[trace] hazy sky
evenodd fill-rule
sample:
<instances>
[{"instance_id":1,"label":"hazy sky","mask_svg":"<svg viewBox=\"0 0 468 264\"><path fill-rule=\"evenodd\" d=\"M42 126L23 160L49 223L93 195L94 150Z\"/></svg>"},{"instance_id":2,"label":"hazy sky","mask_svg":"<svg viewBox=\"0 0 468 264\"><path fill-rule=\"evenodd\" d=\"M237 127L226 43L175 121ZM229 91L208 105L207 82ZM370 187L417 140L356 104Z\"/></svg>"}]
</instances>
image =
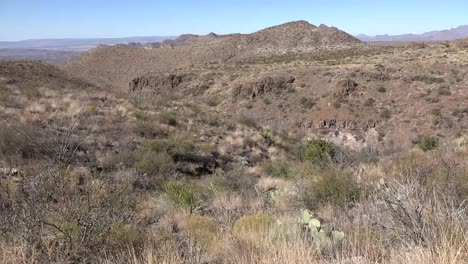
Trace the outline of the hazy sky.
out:
<instances>
[{"instance_id":1,"label":"hazy sky","mask_svg":"<svg viewBox=\"0 0 468 264\"><path fill-rule=\"evenodd\" d=\"M113 37L161 35L167 36L185 33L205 34L212 31L218 33L230 33L234 32L249 33L270 26L294 20L306 20L315 25L324 24L335 26L352 34L364 33L369 35L382 34L420 33L431 30L446 29L468 23L468 0L320 0L292 0L286 1L264 0L233 0L229 1L215 0L200 0L194 1L168 0L164 1L152 0L0 0L0 40L14 40L38 38L94 37Z\"/></svg>"}]
</instances>

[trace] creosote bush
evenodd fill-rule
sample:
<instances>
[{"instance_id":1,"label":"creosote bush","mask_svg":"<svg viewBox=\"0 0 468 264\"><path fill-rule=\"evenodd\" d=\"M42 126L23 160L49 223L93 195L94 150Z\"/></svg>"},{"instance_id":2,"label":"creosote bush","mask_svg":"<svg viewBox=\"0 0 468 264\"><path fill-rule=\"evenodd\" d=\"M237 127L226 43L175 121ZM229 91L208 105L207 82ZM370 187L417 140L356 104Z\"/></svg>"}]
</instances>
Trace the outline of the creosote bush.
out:
<instances>
[{"instance_id":1,"label":"creosote bush","mask_svg":"<svg viewBox=\"0 0 468 264\"><path fill-rule=\"evenodd\" d=\"M343 207L349 206L358 201L360 197L361 190L357 184L353 180L349 173L333 169L321 172L320 175L309 180L308 184L302 189L302 199L307 208L314 209L318 208L320 205L331 204L334 206Z\"/></svg>"},{"instance_id":2,"label":"creosote bush","mask_svg":"<svg viewBox=\"0 0 468 264\"><path fill-rule=\"evenodd\" d=\"M319 139L315 139L307 143L304 150L303 155L303 159L308 162L310 162L315 165L321 166L326 164L332 162L335 155L335 148L332 143Z\"/></svg>"},{"instance_id":3,"label":"creosote bush","mask_svg":"<svg viewBox=\"0 0 468 264\"><path fill-rule=\"evenodd\" d=\"M429 151L433 150L437 148L439 144L437 139L433 137L423 137L418 145L419 148L424 151Z\"/></svg>"}]
</instances>

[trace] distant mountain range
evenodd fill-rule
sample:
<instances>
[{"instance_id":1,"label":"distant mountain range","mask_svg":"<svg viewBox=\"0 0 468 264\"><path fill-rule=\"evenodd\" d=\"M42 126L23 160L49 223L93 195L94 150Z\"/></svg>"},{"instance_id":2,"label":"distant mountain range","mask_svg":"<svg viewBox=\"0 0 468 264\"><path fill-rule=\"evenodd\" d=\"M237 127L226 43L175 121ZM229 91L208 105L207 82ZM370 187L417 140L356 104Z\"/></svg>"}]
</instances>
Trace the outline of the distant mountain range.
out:
<instances>
[{"instance_id":1,"label":"distant mountain range","mask_svg":"<svg viewBox=\"0 0 468 264\"><path fill-rule=\"evenodd\" d=\"M86 51L101 45L113 45L117 44L140 43L160 42L163 40L176 38L172 36L149 36L145 37L136 37L114 38L76 38L54 39L35 39L19 41L0 41L0 49L12 48L19 49L17 48L26 49L41 49L75 51Z\"/></svg>"},{"instance_id":2,"label":"distant mountain range","mask_svg":"<svg viewBox=\"0 0 468 264\"><path fill-rule=\"evenodd\" d=\"M436 41L453 40L463 38L468 38L468 25L464 25L456 28L446 30L436 31L432 31L421 34L414 34L392 35L384 35L370 36L362 34L355 36L363 41L424 41Z\"/></svg>"}]
</instances>

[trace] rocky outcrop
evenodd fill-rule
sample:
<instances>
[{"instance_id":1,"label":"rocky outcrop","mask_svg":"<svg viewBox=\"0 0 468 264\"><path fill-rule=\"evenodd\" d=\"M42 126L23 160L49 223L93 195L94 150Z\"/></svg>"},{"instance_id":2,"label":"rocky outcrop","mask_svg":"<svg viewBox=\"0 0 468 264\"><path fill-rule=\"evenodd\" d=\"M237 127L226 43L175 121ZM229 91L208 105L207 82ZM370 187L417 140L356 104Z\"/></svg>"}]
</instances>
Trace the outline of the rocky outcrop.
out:
<instances>
[{"instance_id":1,"label":"rocky outcrop","mask_svg":"<svg viewBox=\"0 0 468 264\"><path fill-rule=\"evenodd\" d=\"M360 85L354 81L350 79L345 78L341 78L341 79L336 80L334 84L334 96L340 98L342 98L352 96L359 95L358 86Z\"/></svg>"},{"instance_id":2,"label":"rocky outcrop","mask_svg":"<svg viewBox=\"0 0 468 264\"><path fill-rule=\"evenodd\" d=\"M377 127L376 126L376 122L374 121L347 120L326 119L328 120L322 120L318 122L310 121L303 122L298 125L304 129L335 129L342 130L340 129L355 130L363 130Z\"/></svg>"},{"instance_id":3,"label":"rocky outcrop","mask_svg":"<svg viewBox=\"0 0 468 264\"><path fill-rule=\"evenodd\" d=\"M196 77L192 74L180 73L166 73L168 74L153 75L145 76L141 76L134 79L129 83L129 89L131 92L138 91L148 88L152 90L160 90L162 89L171 90L178 87L183 84L191 81Z\"/></svg>"},{"instance_id":4,"label":"rocky outcrop","mask_svg":"<svg viewBox=\"0 0 468 264\"><path fill-rule=\"evenodd\" d=\"M292 87L295 80L295 78L291 76L263 76L245 83L238 84L234 89L234 94L237 96L242 96L252 98L270 93L275 93L277 94Z\"/></svg>"}]
</instances>

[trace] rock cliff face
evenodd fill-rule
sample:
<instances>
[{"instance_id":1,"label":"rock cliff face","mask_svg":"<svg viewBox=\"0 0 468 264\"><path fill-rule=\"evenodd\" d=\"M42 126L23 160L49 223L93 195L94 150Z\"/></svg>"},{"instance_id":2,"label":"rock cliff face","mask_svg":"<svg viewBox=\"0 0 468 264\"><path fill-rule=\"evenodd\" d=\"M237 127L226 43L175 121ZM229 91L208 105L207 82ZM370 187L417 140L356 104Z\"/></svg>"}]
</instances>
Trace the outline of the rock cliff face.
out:
<instances>
[{"instance_id":1,"label":"rock cliff face","mask_svg":"<svg viewBox=\"0 0 468 264\"><path fill-rule=\"evenodd\" d=\"M167 74L153 75L149 75L138 77L129 82L129 87L130 91L133 92L138 90L142 90L146 88L154 91L161 90L173 90L181 85L191 81L196 77L192 74L176 73L165 73Z\"/></svg>"},{"instance_id":2,"label":"rock cliff face","mask_svg":"<svg viewBox=\"0 0 468 264\"><path fill-rule=\"evenodd\" d=\"M258 77L253 80L242 83L237 84L233 91L234 95L239 96L247 97L252 99L269 93L275 93L277 94L292 87L295 80L295 78L291 76L261 76L263 77Z\"/></svg>"}]
</instances>

